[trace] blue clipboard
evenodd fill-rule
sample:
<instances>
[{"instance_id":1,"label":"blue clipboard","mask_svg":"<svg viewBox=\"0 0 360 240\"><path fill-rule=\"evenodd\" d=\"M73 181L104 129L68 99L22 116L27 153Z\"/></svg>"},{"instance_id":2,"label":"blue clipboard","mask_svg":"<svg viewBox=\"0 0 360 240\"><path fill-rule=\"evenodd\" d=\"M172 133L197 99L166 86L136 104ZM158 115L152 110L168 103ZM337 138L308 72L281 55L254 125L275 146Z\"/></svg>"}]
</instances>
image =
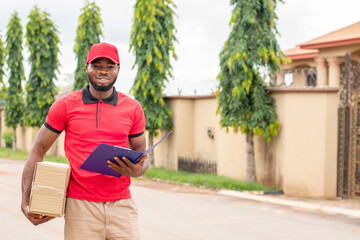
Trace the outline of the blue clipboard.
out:
<instances>
[{"instance_id":1,"label":"blue clipboard","mask_svg":"<svg viewBox=\"0 0 360 240\"><path fill-rule=\"evenodd\" d=\"M120 177L121 175L112 169L108 167L107 159L117 164L114 158L115 155L121 159L124 155L128 159L135 164L140 160L143 155L147 155L151 151L167 137L173 131L170 131L159 141L147 150L145 152L141 152L125 148L102 143L93 150L93 151L80 167L81 169L102 174L116 177Z\"/></svg>"}]
</instances>

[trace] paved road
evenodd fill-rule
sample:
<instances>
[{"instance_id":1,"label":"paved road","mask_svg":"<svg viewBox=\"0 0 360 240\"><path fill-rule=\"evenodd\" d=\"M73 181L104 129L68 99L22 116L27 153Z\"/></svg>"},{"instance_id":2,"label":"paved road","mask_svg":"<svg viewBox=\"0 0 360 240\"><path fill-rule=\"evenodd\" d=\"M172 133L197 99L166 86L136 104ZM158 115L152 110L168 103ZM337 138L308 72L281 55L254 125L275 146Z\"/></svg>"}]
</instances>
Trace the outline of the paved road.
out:
<instances>
[{"instance_id":1,"label":"paved road","mask_svg":"<svg viewBox=\"0 0 360 240\"><path fill-rule=\"evenodd\" d=\"M133 196L139 207L139 218L143 240L183 240L192 239L253 240L257 239L266 240L323 240L353 240L360 239L360 220L311 212L299 211L285 207L244 200L233 197L219 195L212 191L183 186L179 186L158 182L135 180L132 189ZM24 162L0 159L0 240L20 239L35 240L50 240L63 239L63 218L58 218L47 223L36 227L27 221L20 211L20 179Z\"/></svg>"}]
</instances>

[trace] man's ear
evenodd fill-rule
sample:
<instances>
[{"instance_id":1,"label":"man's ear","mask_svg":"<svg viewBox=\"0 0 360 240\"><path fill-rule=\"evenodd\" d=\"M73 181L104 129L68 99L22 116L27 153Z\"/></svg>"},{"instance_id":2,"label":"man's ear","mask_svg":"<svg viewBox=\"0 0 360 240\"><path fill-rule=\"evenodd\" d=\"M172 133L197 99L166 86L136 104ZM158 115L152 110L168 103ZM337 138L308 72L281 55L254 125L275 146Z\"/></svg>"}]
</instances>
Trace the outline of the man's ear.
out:
<instances>
[{"instance_id":1,"label":"man's ear","mask_svg":"<svg viewBox=\"0 0 360 240\"><path fill-rule=\"evenodd\" d=\"M90 64L86 64L85 67L85 71L87 74L88 70L88 65Z\"/></svg>"}]
</instances>

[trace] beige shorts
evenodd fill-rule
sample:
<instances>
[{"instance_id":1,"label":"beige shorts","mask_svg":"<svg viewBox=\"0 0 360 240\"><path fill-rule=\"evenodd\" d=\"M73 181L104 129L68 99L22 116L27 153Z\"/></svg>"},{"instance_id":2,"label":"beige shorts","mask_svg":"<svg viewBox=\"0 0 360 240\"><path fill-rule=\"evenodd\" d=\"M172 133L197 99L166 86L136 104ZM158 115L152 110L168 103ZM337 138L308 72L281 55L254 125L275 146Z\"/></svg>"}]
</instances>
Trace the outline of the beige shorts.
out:
<instances>
[{"instance_id":1,"label":"beige shorts","mask_svg":"<svg viewBox=\"0 0 360 240\"><path fill-rule=\"evenodd\" d=\"M100 240L125 239L129 239L133 240L137 239L141 239L139 231L137 216L138 216L138 212L137 207L133 199L125 199L113 202L95 202L80 200L68 197L66 205L65 222L64 236L65 240L89 240L93 239Z\"/></svg>"}]
</instances>

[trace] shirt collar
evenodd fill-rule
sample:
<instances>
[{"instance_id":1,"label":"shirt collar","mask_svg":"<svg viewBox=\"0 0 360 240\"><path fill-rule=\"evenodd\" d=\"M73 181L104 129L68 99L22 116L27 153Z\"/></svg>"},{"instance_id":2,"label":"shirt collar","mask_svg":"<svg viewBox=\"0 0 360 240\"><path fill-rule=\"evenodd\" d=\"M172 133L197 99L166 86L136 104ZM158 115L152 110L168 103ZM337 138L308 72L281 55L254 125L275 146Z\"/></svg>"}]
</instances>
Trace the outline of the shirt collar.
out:
<instances>
[{"instance_id":1,"label":"shirt collar","mask_svg":"<svg viewBox=\"0 0 360 240\"><path fill-rule=\"evenodd\" d=\"M82 99L84 104L89 104L98 103L99 101L100 100L91 95L90 91L89 90L89 85L86 86L86 87L82 89ZM113 93L107 98L102 100L106 103L109 104L116 106L118 101L118 95L116 90L114 86L113 89Z\"/></svg>"}]
</instances>

